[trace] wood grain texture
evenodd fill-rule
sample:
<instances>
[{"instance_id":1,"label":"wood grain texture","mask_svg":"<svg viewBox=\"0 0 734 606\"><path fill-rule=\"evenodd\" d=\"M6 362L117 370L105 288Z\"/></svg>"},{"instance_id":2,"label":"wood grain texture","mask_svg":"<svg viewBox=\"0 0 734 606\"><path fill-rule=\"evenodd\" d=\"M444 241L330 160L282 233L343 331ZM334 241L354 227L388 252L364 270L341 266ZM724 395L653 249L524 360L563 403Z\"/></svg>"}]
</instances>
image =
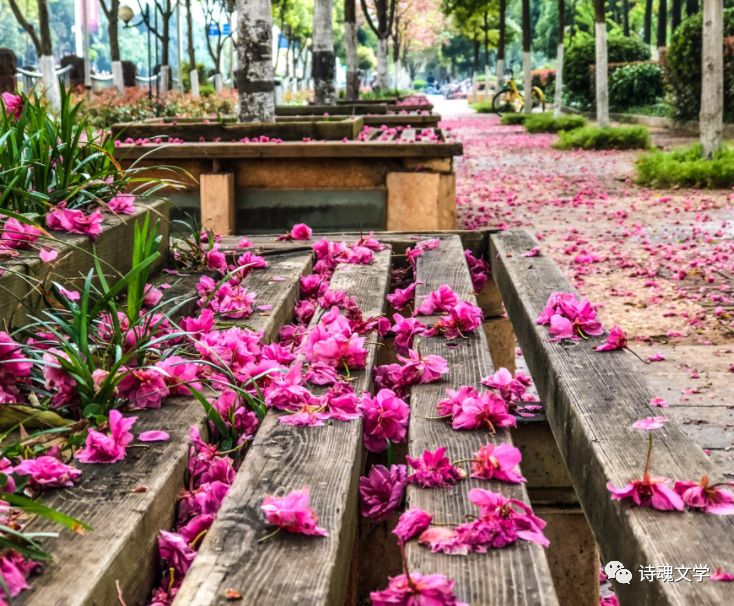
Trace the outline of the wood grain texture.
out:
<instances>
[{"instance_id":1,"label":"wood grain texture","mask_svg":"<svg viewBox=\"0 0 734 606\"><path fill-rule=\"evenodd\" d=\"M594 353L595 341L564 344L550 341L547 327L535 325L535 321L552 292L574 290L549 257L526 258L523 254L538 244L527 232L519 230L491 235L493 272L540 396L544 403L547 417L577 493L605 560L619 560L634 573L631 585L615 585L621 604L634 606L652 604L691 605L719 605L733 603L732 585L713 582L640 582L639 565L686 567L706 565L713 571L718 565L729 571L734 570L734 518L696 513L671 513L638 508L612 500L606 487L607 480L619 487L642 475L646 450L645 436L629 427L636 419L661 414L660 409L648 407L648 401L655 395L642 378L637 362L626 352ZM663 428L656 431L651 475L690 480L709 473L712 483L721 479L703 452L672 418Z\"/></svg>"},{"instance_id":2,"label":"wood grain texture","mask_svg":"<svg viewBox=\"0 0 734 606\"><path fill-rule=\"evenodd\" d=\"M280 144L266 143L185 143L166 145L145 145L123 144L115 148L115 157L119 160L131 161L146 156L142 165L160 163L161 160L188 160L199 157L202 161L214 159L263 158L397 158L415 157L424 158L438 158L462 155L463 147L461 143L436 143L364 142L355 141L346 143L322 142L313 142L305 143L285 142Z\"/></svg>"},{"instance_id":3,"label":"wood grain texture","mask_svg":"<svg viewBox=\"0 0 734 606\"><path fill-rule=\"evenodd\" d=\"M459 599L473 605L558 605L544 548L522 541L504 549L466 556L435 554L411 540L407 552L410 569L424 574L441 573L456 581L455 592ZM512 443L510 432L503 429L492 435L485 431L454 431L446 421L425 418L436 415L436 404L445 397L445 389L469 385L481 388L480 380L493 372L490 355L484 332L480 329L465 339L460 339L453 344L441 337L416 339L421 354L440 355L448 361L450 372L441 382L413 386L410 401L409 454L418 458L424 450L434 450L441 446L447 447L447 456L453 461L470 458L481 445L487 443ZM408 506L421 508L431 513L438 523L462 523L466 514L476 515L478 509L468 501L468 491L473 488L484 488L529 503L525 486L469 478L450 488L423 489L409 484L407 495ZM416 301L420 302L424 296L442 284L449 284L463 299L473 301L473 290L460 239L455 236L443 241L438 249L426 252L418 259Z\"/></svg>"},{"instance_id":4,"label":"wood grain texture","mask_svg":"<svg viewBox=\"0 0 734 606\"><path fill-rule=\"evenodd\" d=\"M362 454L362 423L357 420L348 423L334 422L322 427L297 428L279 424L277 413L268 412L238 473L235 481L174 602L177 606L192 605L228 604L224 591L231 588L242 594L242 604L270 605L293 604L303 605L343 604L346 596L349 567L357 520L357 486ZM257 541L269 532L260 510L263 498L269 494L282 495L305 486L310 488L312 505L319 516L319 523L329 531L329 537L306 537L282 533L262 544ZM374 264L368 266L343 264L337 268L331 282L331 289L345 290L356 297L365 316L381 314L389 281L390 249L376 255ZM367 370L355 373L355 390L359 393L371 384L370 370L375 358L375 346L371 346Z\"/></svg>"},{"instance_id":5,"label":"wood grain texture","mask_svg":"<svg viewBox=\"0 0 734 606\"><path fill-rule=\"evenodd\" d=\"M83 281L83 276L93 267L92 252L94 243L99 256L109 264L107 268L111 277L115 271L125 272L130 270L134 223L149 211L153 218L161 217L160 232L163 236L161 248L162 260L155 267L160 267L166 257L168 249L168 222L169 204L165 201L159 201L146 205L138 204L134 215L126 216L116 216L104 213L103 233L93 242L88 236L48 231L53 240L43 236L38 242L39 246L56 249L59 253L57 259L50 263L43 263L38 255L38 250L21 251L17 258L2 261L0 276L0 326L19 326L26 322L29 314L35 314L45 306L41 290L38 285L47 281L57 281L69 288L78 289Z\"/></svg>"},{"instance_id":6,"label":"wood grain texture","mask_svg":"<svg viewBox=\"0 0 734 606\"><path fill-rule=\"evenodd\" d=\"M192 425L204 427L205 416L199 404L192 398L176 397L167 399L160 410L135 411L126 414L139 416L132 432L136 435L147 430L166 430L172 438L167 442L143 444L134 441L125 460L115 465L76 465L83 470L81 485L74 488L49 492L45 503L90 524L94 529L83 536L64 530L58 539L46 540L54 559L42 576L34 580L31 591L25 592L12 603L45 606L93 605L102 606L117 604L117 580L128 606L146 603L158 569L157 534L159 530L171 528L174 520L175 504L182 488L189 448L188 431ZM245 321L254 330L263 331L265 340L270 341L277 335L279 327L290 318L298 292L298 278L311 270L311 254L270 256L268 268L255 271L244 279L245 286L256 293L258 304L270 303L272 310L256 313ZM180 315L190 314L196 297L195 286L199 275L190 274L175 278L167 275L164 280L172 286L164 295L179 302L191 294L191 300L179 310ZM34 531L58 531L58 527L39 518L28 527ZM135 487L144 487L145 491L135 492Z\"/></svg>"}]
</instances>

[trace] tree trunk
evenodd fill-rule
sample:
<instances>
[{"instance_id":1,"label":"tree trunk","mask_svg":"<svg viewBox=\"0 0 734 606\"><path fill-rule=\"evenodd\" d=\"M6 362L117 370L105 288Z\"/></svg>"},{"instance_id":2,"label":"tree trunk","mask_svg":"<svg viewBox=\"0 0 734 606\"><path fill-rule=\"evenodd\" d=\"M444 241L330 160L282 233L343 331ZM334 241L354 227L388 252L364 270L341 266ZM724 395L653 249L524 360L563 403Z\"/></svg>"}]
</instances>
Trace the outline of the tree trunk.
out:
<instances>
[{"instance_id":1,"label":"tree trunk","mask_svg":"<svg viewBox=\"0 0 734 606\"><path fill-rule=\"evenodd\" d=\"M604 127L608 126L609 122L608 72L608 60L607 37L604 0L595 0L595 44L596 56L595 73L596 107L597 122L599 126Z\"/></svg>"},{"instance_id":2,"label":"tree trunk","mask_svg":"<svg viewBox=\"0 0 734 606\"><path fill-rule=\"evenodd\" d=\"M659 0L657 36L657 47L661 49L666 47L667 37L667 0Z\"/></svg>"},{"instance_id":3,"label":"tree trunk","mask_svg":"<svg viewBox=\"0 0 734 606\"><path fill-rule=\"evenodd\" d=\"M531 35L530 8L530 0L522 0L522 28L523 50L523 94L525 102L524 105L524 113L528 114L532 112L532 100L531 47Z\"/></svg>"},{"instance_id":4,"label":"tree trunk","mask_svg":"<svg viewBox=\"0 0 734 606\"><path fill-rule=\"evenodd\" d=\"M194 42L193 17L191 7L191 0L185 0L186 15L187 47L187 54L190 71L189 73L190 83L190 92L193 98L199 98L199 81L196 60Z\"/></svg>"},{"instance_id":5,"label":"tree trunk","mask_svg":"<svg viewBox=\"0 0 734 606\"><path fill-rule=\"evenodd\" d=\"M652 41L652 14L653 0L646 0L645 6L644 19L643 36L643 40L646 44L650 45Z\"/></svg>"},{"instance_id":6,"label":"tree trunk","mask_svg":"<svg viewBox=\"0 0 734 606\"><path fill-rule=\"evenodd\" d=\"M629 13L629 0L623 0L622 5L623 34L626 38L630 36Z\"/></svg>"},{"instance_id":7,"label":"tree trunk","mask_svg":"<svg viewBox=\"0 0 734 606\"><path fill-rule=\"evenodd\" d=\"M274 79L272 61L272 9L270 0L237 0L238 26L237 46L238 56L238 65L237 76L239 103L239 120L245 122L274 122L275 102Z\"/></svg>"},{"instance_id":8,"label":"tree trunk","mask_svg":"<svg viewBox=\"0 0 734 606\"><path fill-rule=\"evenodd\" d=\"M564 63L563 65L564 49L565 21L565 0L558 0L558 9L559 13L558 24L558 33L559 39L557 49L556 72L554 103L554 116L559 117L562 112L563 73Z\"/></svg>"},{"instance_id":9,"label":"tree trunk","mask_svg":"<svg viewBox=\"0 0 734 606\"><path fill-rule=\"evenodd\" d=\"M693 15L698 13L700 9L698 0L686 0L686 12L687 16Z\"/></svg>"},{"instance_id":10,"label":"tree trunk","mask_svg":"<svg viewBox=\"0 0 734 606\"><path fill-rule=\"evenodd\" d=\"M723 126L723 105L724 97L723 88L723 0L703 0L702 84L700 120L700 140L705 158L710 159L720 148L722 144Z\"/></svg>"},{"instance_id":11,"label":"tree trunk","mask_svg":"<svg viewBox=\"0 0 734 606\"><path fill-rule=\"evenodd\" d=\"M346 80L346 98L349 100L357 100L359 96L360 77L359 76L357 46L358 46L356 20L356 4L355 0L344 0L344 19L345 23L344 40L347 69Z\"/></svg>"},{"instance_id":12,"label":"tree trunk","mask_svg":"<svg viewBox=\"0 0 734 606\"><path fill-rule=\"evenodd\" d=\"M162 17L161 51L161 66L169 66L169 54L170 32L171 2L171 0L166 0L164 10ZM166 82L165 83L166 91L168 87Z\"/></svg>"},{"instance_id":13,"label":"tree trunk","mask_svg":"<svg viewBox=\"0 0 734 606\"><path fill-rule=\"evenodd\" d=\"M336 101L335 78L335 60L332 21L332 0L314 0L312 51L312 75L314 82L314 96L316 104L332 104Z\"/></svg>"},{"instance_id":14,"label":"tree trunk","mask_svg":"<svg viewBox=\"0 0 734 606\"><path fill-rule=\"evenodd\" d=\"M682 0L672 0L671 7L671 36L681 23L682 17Z\"/></svg>"},{"instance_id":15,"label":"tree trunk","mask_svg":"<svg viewBox=\"0 0 734 606\"><path fill-rule=\"evenodd\" d=\"M55 64L53 56L52 43L47 0L37 0L40 41L40 47L41 53L39 59L39 64L43 75L43 79L45 94L53 108L59 109L61 101L59 80L55 72Z\"/></svg>"},{"instance_id":16,"label":"tree trunk","mask_svg":"<svg viewBox=\"0 0 734 606\"><path fill-rule=\"evenodd\" d=\"M378 64L377 67L377 76L376 87L380 90L386 90L389 88L388 75L388 42L387 38L378 38L377 59Z\"/></svg>"},{"instance_id":17,"label":"tree trunk","mask_svg":"<svg viewBox=\"0 0 734 606\"><path fill-rule=\"evenodd\" d=\"M497 80L496 91L498 94L504 84L504 67L506 36L506 0L499 0L499 36L497 52L497 59L496 72Z\"/></svg>"},{"instance_id":18,"label":"tree trunk","mask_svg":"<svg viewBox=\"0 0 734 606\"><path fill-rule=\"evenodd\" d=\"M473 42L473 51L472 74L472 78L474 81L479 70L480 40L475 36Z\"/></svg>"}]
</instances>

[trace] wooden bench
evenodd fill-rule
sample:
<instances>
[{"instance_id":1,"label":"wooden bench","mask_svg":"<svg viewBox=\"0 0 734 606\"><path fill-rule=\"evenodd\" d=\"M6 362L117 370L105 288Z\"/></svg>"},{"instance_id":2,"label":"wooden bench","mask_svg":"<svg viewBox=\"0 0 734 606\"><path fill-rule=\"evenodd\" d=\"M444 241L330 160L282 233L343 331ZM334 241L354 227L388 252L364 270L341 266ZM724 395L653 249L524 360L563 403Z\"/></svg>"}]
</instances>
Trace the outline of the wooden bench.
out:
<instances>
[{"instance_id":1,"label":"wooden bench","mask_svg":"<svg viewBox=\"0 0 734 606\"><path fill-rule=\"evenodd\" d=\"M553 291L573 292L571 285L549 258L524 256L539 243L523 230L492 234L490 256L494 277L540 396L559 449L605 562L618 560L634 574L631 584L613 583L621 604L719 605L732 603L732 585L708 581L688 582L640 581L640 566L672 566L677 578L677 567L709 566L711 574L718 567L730 572L734 569L734 522L731 517L691 512L663 512L631 506L611 499L606 482L621 487L631 480L640 478L645 463L647 443L645 436L631 428L632 423L641 418L660 415L662 410L647 405L654 394L634 366L639 363L624 351L597 353L592 350L594 343L584 342L568 345L550 340L547 327L537 325L535 321ZM670 418L663 428L655 431L651 475L681 480L697 480L706 473L713 483L723 480L699 446L690 439L675 420Z\"/></svg>"},{"instance_id":2,"label":"wooden bench","mask_svg":"<svg viewBox=\"0 0 734 606\"><path fill-rule=\"evenodd\" d=\"M139 176L171 178L170 167L178 167L183 189L169 194L175 207L201 214L203 224L220 233L249 233L278 231L298 222L320 225L322 229L349 227L353 229L424 230L451 229L455 228L455 181L453 158L463 152L462 144L447 140L441 130L435 130L435 141L417 140L416 129L404 129L382 138L382 132L376 129L376 140L343 142L223 143L188 143L165 145L121 144L114 152L123 167L135 166L141 169Z\"/></svg>"},{"instance_id":3,"label":"wooden bench","mask_svg":"<svg viewBox=\"0 0 734 606\"><path fill-rule=\"evenodd\" d=\"M45 500L47 504L92 525L93 530L83 536L64 530L57 539L47 539L46 544L53 558L42 575L31 582L32 588L14 599L13 603L38 606L82 604L107 605L118 604L118 589L129 605L147 603L158 573L157 532L172 527L178 497L182 488L189 451L188 431L191 426L204 428L205 414L200 404L193 399L179 396L167 399L162 409L137 411L138 420L132 430L136 435L147 430L166 430L172 438L168 441L131 447L125 460L114 465L79 465L83 470L80 485L50 492ZM256 313L244 322L249 328L263 332L267 341L276 337L279 327L292 316L293 306L298 294L298 279L312 268L310 253L287 253L268 256L269 267L254 272L245 278L244 286L257 294L258 300L273 306L271 310ZM178 279L165 277L173 286L166 294L171 297L195 295L194 287L198 279L196 275ZM27 529L39 532L57 532L59 527L43 519L36 519ZM193 297L190 304L178 310L183 316L193 308Z\"/></svg>"},{"instance_id":4,"label":"wooden bench","mask_svg":"<svg viewBox=\"0 0 734 606\"><path fill-rule=\"evenodd\" d=\"M241 468L176 597L174 604L192 606L224 603L227 590L232 588L241 595L244 604L283 604L285 600L295 604L344 604L346 600L351 557L356 534L358 478L362 469L362 425L360 421L337 422L321 427L294 427L278 423L278 413L271 411L266 415ZM264 496L271 494L281 495L308 485L311 489L311 502L319 517L319 523L329 529L329 536L317 540L296 536L279 536L276 541L258 542L268 531L260 510ZM341 264L337 268L328 287L355 296L365 318L382 314L390 279L390 248L376 254L373 265ZM361 393L370 388L376 349L376 332L366 338L371 343L366 368L353 374L355 393Z\"/></svg>"}]
</instances>

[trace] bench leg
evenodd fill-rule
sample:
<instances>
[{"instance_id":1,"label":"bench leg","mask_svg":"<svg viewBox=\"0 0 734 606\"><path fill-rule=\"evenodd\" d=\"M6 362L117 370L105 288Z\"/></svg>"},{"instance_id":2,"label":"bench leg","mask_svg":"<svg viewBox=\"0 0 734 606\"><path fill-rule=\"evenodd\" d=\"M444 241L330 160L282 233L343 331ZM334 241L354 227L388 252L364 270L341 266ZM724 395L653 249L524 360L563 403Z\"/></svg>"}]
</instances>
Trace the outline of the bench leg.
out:
<instances>
[{"instance_id":1,"label":"bench leg","mask_svg":"<svg viewBox=\"0 0 734 606\"><path fill-rule=\"evenodd\" d=\"M579 505L577 497L549 426L546 421L532 421L520 424L513 432L514 443L523 452L522 469L528 480L527 486L531 503L537 515L549 523L544 531L551 543L547 551L548 560L555 587L560 603L582 606L597 606L599 599L599 551L585 516Z\"/></svg>"},{"instance_id":2,"label":"bench leg","mask_svg":"<svg viewBox=\"0 0 734 606\"><path fill-rule=\"evenodd\" d=\"M226 235L235 233L235 179L233 173L210 173L200 175L200 193L201 223L203 228L208 228L219 234Z\"/></svg>"},{"instance_id":3,"label":"bench leg","mask_svg":"<svg viewBox=\"0 0 734 606\"><path fill-rule=\"evenodd\" d=\"M456 225L455 212L455 175L423 172L393 172L387 174L387 231L454 230Z\"/></svg>"},{"instance_id":4,"label":"bench leg","mask_svg":"<svg viewBox=\"0 0 734 606\"><path fill-rule=\"evenodd\" d=\"M477 295L477 301L483 312L485 319L483 324L495 370L502 367L509 369L511 373L515 374L515 356L516 340L511 322L506 316L499 292L493 280L489 280Z\"/></svg>"}]
</instances>

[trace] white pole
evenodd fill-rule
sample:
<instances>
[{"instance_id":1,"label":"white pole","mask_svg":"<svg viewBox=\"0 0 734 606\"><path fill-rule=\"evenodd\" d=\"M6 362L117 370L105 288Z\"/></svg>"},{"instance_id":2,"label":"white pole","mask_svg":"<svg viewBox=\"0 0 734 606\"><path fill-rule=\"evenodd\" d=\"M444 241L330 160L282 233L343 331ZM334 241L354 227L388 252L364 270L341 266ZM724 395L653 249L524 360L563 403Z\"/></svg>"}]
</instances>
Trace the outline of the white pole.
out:
<instances>
[{"instance_id":1,"label":"white pole","mask_svg":"<svg viewBox=\"0 0 734 606\"><path fill-rule=\"evenodd\" d=\"M178 50L178 60L177 73L178 83L177 87L182 93L184 89L183 84L183 66L182 62L183 56L183 41L181 17L180 4L179 0L176 0L176 20L177 26Z\"/></svg>"},{"instance_id":2,"label":"white pole","mask_svg":"<svg viewBox=\"0 0 734 606\"><path fill-rule=\"evenodd\" d=\"M82 4L82 29L84 72L84 85L86 89L91 88L91 69L89 55L90 41L88 17L88 7L87 0L81 0Z\"/></svg>"},{"instance_id":3,"label":"white pole","mask_svg":"<svg viewBox=\"0 0 734 606\"><path fill-rule=\"evenodd\" d=\"M564 44L562 40L557 47L556 76L555 86L554 113L554 117L560 117L562 113L562 101L563 79Z\"/></svg>"},{"instance_id":4,"label":"white pole","mask_svg":"<svg viewBox=\"0 0 734 606\"><path fill-rule=\"evenodd\" d=\"M595 76L596 92L597 122L599 126L604 127L609 126L609 107L608 84L608 59L606 22L595 22L595 43L596 59Z\"/></svg>"}]
</instances>

